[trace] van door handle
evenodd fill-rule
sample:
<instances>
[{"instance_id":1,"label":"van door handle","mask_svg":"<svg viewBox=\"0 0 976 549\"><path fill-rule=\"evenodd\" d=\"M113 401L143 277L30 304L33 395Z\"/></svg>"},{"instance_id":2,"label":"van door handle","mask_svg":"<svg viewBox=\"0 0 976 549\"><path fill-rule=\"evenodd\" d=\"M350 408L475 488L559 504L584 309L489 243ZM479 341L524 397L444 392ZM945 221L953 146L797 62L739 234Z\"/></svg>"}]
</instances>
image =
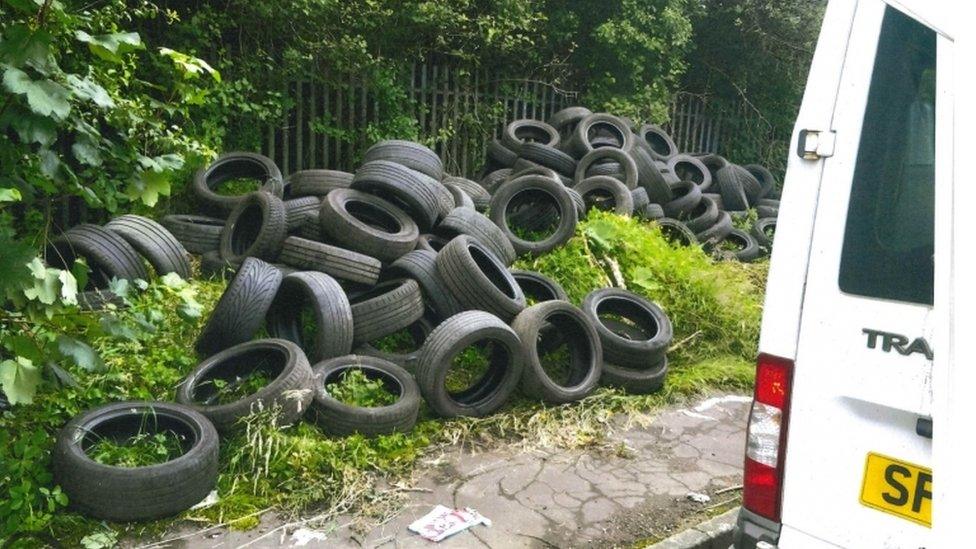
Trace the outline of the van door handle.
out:
<instances>
[{"instance_id":1,"label":"van door handle","mask_svg":"<svg viewBox=\"0 0 976 549\"><path fill-rule=\"evenodd\" d=\"M931 418L918 418L916 424L916 433L920 436L931 439L933 431L933 423Z\"/></svg>"}]
</instances>

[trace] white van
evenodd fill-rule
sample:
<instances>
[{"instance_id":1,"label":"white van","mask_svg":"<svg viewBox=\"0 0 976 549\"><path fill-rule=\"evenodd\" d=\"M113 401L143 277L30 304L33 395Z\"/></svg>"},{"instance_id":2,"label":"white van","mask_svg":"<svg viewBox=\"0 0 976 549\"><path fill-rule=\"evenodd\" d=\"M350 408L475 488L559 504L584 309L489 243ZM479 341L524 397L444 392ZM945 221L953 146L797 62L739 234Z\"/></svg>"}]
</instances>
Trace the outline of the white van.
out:
<instances>
[{"instance_id":1,"label":"white van","mask_svg":"<svg viewBox=\"0 0 976 549\"><path fill-rule=\"evenodd\" d=\"M876 547L976 547L976 492L972 470L976 432L972 402L976 400L976 353L967 350L968 339L976 339L976 170L976 93L975 2L935 0L832 0L828 6L794 133L770 269L744 467L743 505L734 534L735 548Z\"/></svg>"}]
</instances>

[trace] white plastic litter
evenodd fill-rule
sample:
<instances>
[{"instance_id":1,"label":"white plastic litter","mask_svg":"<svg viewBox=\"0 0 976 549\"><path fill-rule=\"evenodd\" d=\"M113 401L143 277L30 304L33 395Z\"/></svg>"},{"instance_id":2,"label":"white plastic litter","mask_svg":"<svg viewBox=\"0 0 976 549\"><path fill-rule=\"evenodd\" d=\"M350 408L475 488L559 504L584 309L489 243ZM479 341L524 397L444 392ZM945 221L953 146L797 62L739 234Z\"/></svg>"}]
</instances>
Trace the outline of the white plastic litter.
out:
<instances>
[{"instance_id":1,"label":"white plastic litter","mask_svg":"<svg viewBox=\"0 0 976 549\"><path fill-rule=\"evenodd\" d=\"M437 505L432 511L410 524L408 529L431 541L438 542L454 534L481 523L491 527L491 521L481 515L475 510L470 508L452 509L442 505Z\"/></svg>"},{"instance_id":2,"label":"white plastic litter","mask_svg":"<svg viewBox=\"0 0 976 549\"><path fill-rule=\"evenodd\" d=\"M218 496L217 490L212 490L204 499L195 505L190 508L190 510L197 510L206 508L214 505L220 501L219 494Z\"/></svg>"},{"instance_id":3,"label":"white plastic litter","mask_svg":"<svg viewBox=\"0 0 976 549\"><path fill-rule=\"evenodd\" d=\"M291 541L293 546L305 546L312 542L317 542L327 540L327 535L323 532L318 531L306 528L298 528L291 536Z\"/></svg>"},{"instance_id":4,"label":"white plastic litter","mask_svg":"<svg viewBox=\"0 0 976 549\"><path fill-rule=\"evenodd\" d=\"M694 492L690 492L686 495L687 499L688 499L696 503L702 504L707 503L711 501L711 499L708 495L700 493Z\"/></svg>"}]
</instances>

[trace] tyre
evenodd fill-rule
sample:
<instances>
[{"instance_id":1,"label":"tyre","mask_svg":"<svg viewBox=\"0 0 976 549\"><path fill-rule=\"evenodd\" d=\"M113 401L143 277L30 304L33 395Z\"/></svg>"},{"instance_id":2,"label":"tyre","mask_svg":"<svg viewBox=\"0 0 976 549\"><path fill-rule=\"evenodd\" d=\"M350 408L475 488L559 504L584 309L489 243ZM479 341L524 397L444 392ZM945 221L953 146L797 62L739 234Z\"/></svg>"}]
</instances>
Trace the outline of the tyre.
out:
<instances>
[{"instance_id":1,"label":"tyre","mask_svg":"<svg viewBox=\"0 0 976 549\"><path fill-rule=\"evenodd\" d=\"M306 216L310 214L317 215L320 209L321 201L320 197L309 196L282 201L285 209L286 232L297 231L304 221Z\"/></svg>"},{"instance_id":2,"label":"tyre","mask_svg":"<svg viewBox=\"0 0 976 549\"><path fill-rule=\"evenodd\" d=\"M638 169L632 156L626 152L622 150L614 148L600 148L594 150L583 157L577 165L574 181L577 185L587 178L587 173L590 166L599 161L605 159L609 159L617 163L623 168L624 178L623 182L627 189L632 189L637 187L638 179Z\"/></svg>"},{"instance_id":3,"label":"tyre","mask_svg":"<svg viewBox=\"0 0 976 549\"><path fill-rule=\"evenodd\" d=\"M526 297L527 303L535 304L545 301L556 300L569 301L568 296L564 289L555 281L538 272L521 270L517 270L510 272L523 293Z\"/></svg>"},{"instance_id":4,"label":"tyre","mask_svg":"<svg viewBox=\"0 0 976 549\"><path fill-rule=\"evenodd\" d=\"M719 170L729 164L728 160L721 156L716 154L707 154L702 156L697 157L700 162L705 165L712 177L713 183L717 183L717 174Z\"/></svg>"},{"instance_id":5,"label":"tyre","mask_svg":"<svg viewBox=\"0 0 976 549\"><path fill-rule=\"evenodd\" d=\"M709 195L702 195L700 200L697 206L680 217L688 229L695 233L702 232L715 224L719 216L719 210L714 200Z\"/></svg>"},{"instance_id":6,"label":"tyre","mask_svg":"<svg viewBox=\"0 0 976 549\"><path fill-rule=\"evenodd\" d=\"M560 404L577 401L590 394L598 385L602 369L602 346L596 330L588 318L576 307L566 301L550 300L528 307L515 318L511 326L521 342L525 361L521 379L522 392L530 398L539 399L551 404ZM552 353L540 353L540 345L546 345L544 328L550 328L548 337L557 338L567 347L568 356L560 360L559 367L565 370L564 376L544 368L542 354L551 357Z\"/></svg>"},{"instance_id":7,"label":"tyre","mask_svg":"<svg viewBox=\"0 0 976 549\"><path fill-rule=\"evenodd\" d=\"M633 145L633 134L626 124L617 117L606 113L598 113L589 115L581 120L573 130L565 151L577 158L582 158L596 148L593 141L602 140L608 146L626 151L630 151Z\"/></svg>"},{"instance_id":8,"label":"tyre","mask_svg":"<svg viewBox=\"0 0 976 549\"><path fill-rule=\"evenodd\" d=\"M566 192L570 197L576 209L578 219L583 220L586 216L586 204L581 194L572 188L566 188Z\"/></svg>"},{"instance_id":9,"label":"tyre","mask_svg":"<svg viewBox=\"0 0 976 549\"><path fill-rule=\"evenodd\" d=\"M287 181L290 198L311 197L323 197L333 190L340 188L347 188L352 184L353 174L341 171L320 169L296 171L288 176Z\"/></svg>"},{"instance_id":10,"label":"tyre","mask_svg":"<svg viewBox=\"0 0 976 549\"><path fill-rule=\"evenodd\" d=\"M672 243L684 246L691 246L699 244L699 240L695 234L687 228L685 224L678 220L667 217L661 217L654 220L664 237Z\"/></svg>"},{"instance_id":11,"label":"tyre","mask_svg":"<svg viewBox=\"0 0 976 549\"><path fill-rule=\"evenodd\" d=\"M620 215L632 215L634 210L633 198L629 189L617 179L607 176L593 176L582 180L574 188L582 197L587 209L594 208L606 211L612 211Z\"/></svg>"},{"instance_id":12,"label":"tyre","mask_svg":"<svg viewBox=\"0 0 976 549\"><path fill-rule=\"evenodd\" d=\"M466 192L456 185L446 184L445 186L452 196L452 207L463 207L472 209L476 209L473 200Z\"/></svg>"},{"instance_id":13,"label":"tyre","mask_svg":"<svg viewBox=\"0 0 976 549\"><path fill-rule=\"evenodd\" d=\"M376 357L394 363L408 371L413 375L416 370L416 364L419 358L422 347L426 339L438 323L425 316L404 329L410 340L410 344L406 346L400 345L394 350L382 350L378 348L378 341L370 342L364 344L355 350L356 354Z\"/></svg>"},{"instance_id":14,"label":"tyre","mask_svg":"<svg viewBox=\"0 0 976 549\"><path fill-rule=\"evenodd\" d=\"M780 200L776 199L762 198L757 204L757 206L764 206L773 208L778 209L780 205Z\"/></svg>"},{"instance_id":15,"label":"tyre","mask_svg":"<svg viewBox=\"0 0 976 549\"><path fill-rule=\"evenodd\" d=\"M721 211L715 223L710 227L696 234L698 241L706 248L713 246L727 237L733 226L730 214L726 211Z\"/></svg>"},{"instance_id":16,"label":"tyre","mask_svg":"<svg viewBox=\"0 0 976 549\"><path fill-rule=\"evenodd\" d=\"M285 239L283 243L279 259L285 264L306 271L316 271L327 274L336 278L358 283L369 285L375 284L379 277L383 264L376 258L334 246L294 236Z\"/></svg>"},{"instance_id":17,"label":"tyre","mask_svg":"<svg viewBox=\"0 0 976 549\"><path fill-rule=\"evenodd\" d=\"M670 320L660 307L648 300L629 291L613 288L595 290L585 297L581 306L582 310L594 325L601 341L605 360L610 363L630 367L639 368L656 363L664 358L673 337L673 330ZM610 317L624 322L641 331L642 337L633 339L624 337L613 331L602 323L601 317Z\"/></svg>"},{"instance_id":18,"label":"tyre","mask_svg":"<svg viewBox=\"0 0 976 549\"><path fill-rule=\"evenodd\" d=\"M702 161L695 157L689 155L679 154L669 159L666 167L680 180L695 182L701 192L705 192L709 190L712 185L712 174Z\"/></svg>"},{"instance_id":19,"label":"tyre","mask_svg":"<svg viewBox=\"0 0 976 549\"><path fill-rule=\"evenodd\" d=\"M316 425L328 435L337 436L346 436L358 433L368 437L410 431L416 423L421 401L419 388L411 375L400 366L382 359L370 356L348 355L329 360L316 365L314 369L314 398L311 405ZM366 407L347 404L335 398L328 390L329 385L341 382L344 376L354 370L359 370L370 380L380 380L387 391L397 396L395 402L386 406Z\"/></svg>"},{"instance_id":20,"label":"tyre","mask_svg":"<svg viewBox=\"0 0 976 549\"><path fill-rule=\"evenodd\" d=\"M221 234L220 251L221 257L231 262L241 262L247 257L255 257L269 261L275 261L279 254L282 241L286 238L287 229L284 204L280 199L273 195L262 192L255 192L244 197L231 213Z\"/></svg>"},{"instance_id":21,"label":"tyre","mask_svg":"<svg viewBox=\"0 0 976 549\"><path fill-rule=\"evenodd\" d=\"M636 133L638 138L648 145L649 149L655 160L667 161L671 158L678 154L678 148L670 136L664 130L657 126L652 124L645 124L639 128Z\"/></svg>"},{"instance_id":22,"label":"tyre","mask_svg":"<svg viewBox=\"0 0 976 549\"><path fill-rule=\"evenodd\" d=\"M129 401L101 405L74 417L58 434L52 456L52 467L55 482L69 498L71 507L84 515L98 519L120 522L151 520L175 515L202 501L216 486L218 471L218 434L214 426L206 417L187 407L175 403ZM94 460L87 451L103 437L121 442L137 435L164 433L175 435L180 441L184 453L171 460L149 466L127 467L104 465Z\"/></svg>"},{"instance_id":23,"label":"tyre","mask_svg":"<svg viewBox=\"0 0 976 549\"><path fill-rule=\"evenodd\" d=\"M735 246L735 250L723 250L718 252L719 257L732 257L738 261L747 263L757 260L762 254L762 250L759 244L751 234L739 228L733 228L722 242L727 243L731 246Z\"/></svg>"},{"instance_id":24,"label":"tyre","mask_svg":"<svg viewBox=\"0 0 976 549\"><path fill-rule=\"evenodd\" d=\"M590 164L587 168L585 176L589 177L597 175L605 175L617 178L623 181L625 180L624 168L621 164L615 161L610 160L608 161L597 161Z\"/></svg>"},{"instance_id":25,"label":"tyre","mask_svg":"<svg viewBox=\"0 0 976 549\"><path fill-rule=\"evenodd\" d=\"M418 226L410 216L392 203L382 198L352 189L342 189L330 193L323 201L319 214L323 234L331 241L344 247L384 261L392 261L414 248L419 235Z\"/></svg>"},{"instance_id":26,"label":"tyre","mask_svg":"<svg viewBox=\"0 0 976 549\"><path fill-rule=\"evenodd\" d=\"M678 218L684 214L692 211L701 201L701 191L696 183L689 181L682 181L672 186L671 191L674 198L670 201L662 205L665 215L674 218Z\"/></svg>"},{"instance_id":27,"label":"tyre","mask_svg":"<svg viewBox=\"0 0 976 549\"><path fill-rule=\"evenodd\" d=\"M454 185L461 189L470 197L474 204L475 209L482 211L486 210L490 201L491 196L482 186L475 182L462 177L449 176L444 179L444 185Z\"/></svg>"},{"instance_id":28,"label":"tyre","mask_svg":"<svg viewBox=\"0 0 976 549\"><path fill-rule=\"evenodd\" d=\"M435 185L440 183L423 174L389 161L378 160L362 164L356 173L351 189L377 195L404 209L422 230L428 230L433 227L440 216L439 193Z\"/></svg>"},{"instance_id":29,"label":"tyre","mask_svg":"<svg viewBox=\"0 0 976 549\"><path fill-rule=\"evenodd\" d=\"M348 354L353 346L354 326L352 309L344 291L335 279L324 273L316 272L299 272L283 277L277 293L266 315L267 332L273 337L287 340L299 345L308 359L314 362Z\"/></svg>"},{"instance_id":30,"label":"tyre","mask_svg":"<svg viewBox=\"0 0 976 549\"><path fill-rule=\"evenodd\" d=\"M106 229L113 231L124 239L152 265L157 275L175 273L185 280L189 279L191 275L189 256L186 250L178 240L164 227L152 219L136 215L124 215L114 219L105 225Z\"/></svg>"},{"instance_id":31,"label":"tyre","mask_svg":"<svg viewBox=\"0 0 976 549\"><path fill-rule=\"evenodd\" d=\"M761 247L768 249L772 249L773 240L777 222L775 218L761 218L756 221L751 230L751 233Z\"/></svg>"},{"instance_id":32,"label":"tyre","mask_svg":"<svg viewBox=\"0 0 976 549\"><path fill-rule=\"evenodd\" d=\"M560 135L553 127L544 122L528 119L521 119L510 122L503 131L501 139L502 144L511 151L521 154L523 143L538 143L554 148L560 145Z\"/></svg>"},{"instance_id":33,"label":"tyre","mask_svg":"<svg viewBox=\"0 0 976 549\"><path fill-rule=\"evenodd\" d=\"M522 145L519 153L521 157L545 167L549 168L567 177L572 177L576 168L576 160L571 156L552 146L534 142L532 143L525 143Z\"/></svg>"},{"instance_id":34,"label":"tyre","mask_svg":"<svg viewBox=\"0 0 976 549\"><path fill-rule=\"evenodd\" d=\"M441 221L436 230L435 234L448 240L453 240L456 236L465 235L477 240L490 249L493 255L497 258L506 266L511 265L517 257L514 247L503 231L488 218L469 209L457 208Z\"/></svg>"},{"instance_id":35,"label":"tyre","mask_svg":"<svg viewBox=\"0 0 976 549\"><path fill-rule=\"evenodd\" d=\"M637 188L630 191L633 204L633 209L635 213L642 210L650 203L646 190L640 187Z\"/></svg>"},{"instance_id":36,"label":"tyre","mask_svg":"<svg viewBox=\"0 0 976 549\"><path fill-rule=\"evenodd\" d=\"M479 183L488 193L493 193L497 188L499 186L507 181L512 172L508 167L504 169L496 170L489 173L484 176Z\"/></svg>"},{"instance_id":37,"label":"tyre","mask_svg":"<svg viewBox=\"0 0 976 549\"><path fill-rule=\"evenodd\" d=\"M260 411L278 409L277 425L288 425L300 419L307 409L313 397L312 384L312 372L306 356L296 344L282 339L262 339L243 343L224 350L202 361L177 387L176 399L179 403L192 408L209 419L220 433L232 432L242 419ZM271 379L267 384L242 398L221 402L221 392L231 386L238 386L254 375L261 375Z\"/></svg>"},{"instance_id":38,"label":"tyre","mask_svg":"<svg viewBox=\"0 0 976 549\"><path fill-rule=\"evenodd\" d=\"M363 161L364 165L376 161L386 161L393 162L423 174L437 181L443 178L443 165L439 156L426 146L414 142L401 140L385 140L375 144L366 151Z\"/></svg>"},{"instance_id":39,"label":"tyre","mask_svg":"<svg viewBox=\"0 0 976 549\"><path fill-rule=\"evenodd\" d=\"M519 338L512 329L497 317L482 311L466 311L449 318L434 329L423 346L417 366L416 378L422 395L432 410L441 417L455 417L462 416L483 417L496 411L504 405L518 386L523 371L524 355ZM447 388L447 377L455 358L467 348L491 343L490 364L485 374L463 390L452 392Z\"/></svg>"},{"instance_id":40,"label":"tyre","mask_svg":"<svg viewBox=\"0 0 976 549\"><path fill-rule=\"evenodd\" d=\"M538 175L547 177L561 183L567 187L572 186L573 179L561 175L550 169L539 165L535 165L517 171L513 169L512 173L508 177L504 184L506 184L519 178L531 175Z\"/></svg>"},{"instance_id":41,"label":"tyre","mask_svg":"<svg viewBox=\"0 0 976 549\"><path fill-rule=\"evenodd\" d=\"M602 385L620 388L630 394L648 394L658 391L663 387L668 370L668 360L666 356L658 362L653 364L649 367L639 369L622 367L617 365L605 362L603 366L601 381Z\"/></svg>"},{"instance_id":42,"label":"tyre","mask_svg":"<svg viewBox=\"0 0 976 549\"><path fill-rule=\"evenodd\" d=\"M233 263L222 258L218 251L214 250L201 255L200 260L200 275L207 278L219 278L223 279L232 277L240 267L240 263Z\"/></svg>"},{"instance_id":43,"label":"tyre","mask_svg":"<svg viewBox=\"0 0 976 549\"><path fill-rule=\"evenodd\" d=\"M490 161L505 168L511 167L518 158L518 154L501 143L497 138L488 143L487 150L487 156Z\"/></svg>"},{"instance_id":44,"label":"tyre","mask_svg":"<svg viewBox=\"0 0 976 549\"><path fill-rule=\"evenodd\" d=\"M721 194L715 193L703 193L703 198L707 197L712 199L716 205L719 210L723 210L725 209Z\"/></svg>"},{"instance_id":45,"label":"tyre","mask_svg":"<svg viewBox=\"0 0 976 549\"><path fill-rule=\"evenodd\" d=\"M423 234L419 236L415 250L426 250L434 252L439 252L449 241L448 239L432 234Z\"/></svg>"},{"instance_id":46,"label":"tyre","mask_svg":"<svg viewBox=\"0 0 976 549\"><path fill-rule=\"evenodd\" d=\"M406 254L392 263L384 274L384 278L409 278L415 280L419 285L424 301L434 318L444 319L464 310L447 288L437 270L436 265L437 252L426 250L415 250Z\"/></svg>"},{"instance_id":47,"label":"tyre","mask_svg":"<svg viewBox=\"0 0 976 549\"><path fill-rule=\"evenodd\" d=\"M196 342L196 350L203 356L209 356L227 348L250 340L262 325L266 314L276 294L282 278L281 272L273 266L256 258L246 258L217 303Z\"/></svg>"},{"instance_id":48,"label":"tyre","mask_svg":"<svg viewBox=\"0 0 976 549\"><path fill-rule=\"evenodd\" d=\"M420 288L414 279L395 279L381 283L373 288L350 298L354 328L353 344L357 346L367 342L376 340L396 332L410 325L424 315L424 304Z\"/></svg>"},{"instance_id":49,"label":"tyre","mask_svg":"<svg viewBox=\"0 0 976 549\"><path fill-rule=\"evenodd\" d=\"M283 196L284 185L282 175L279 169L271 159L260 154L244 152L230 152L222 155L209 165L200 169L195 173L191 186L193 192L207 210L225 216L237 207L248 195L228 196L218 194L214 191L224 182L244 178L253 179L263 183L259 190L279 198Z\"/></svg>"},{"instance_id":50,"label":"tyre","mask_svg":"<svg viewBox=\"0 0 976 549\"><path fill-rule=\"evenodd\" d=\"M769 170L763 166L756 164L749 164L742 167L747 171L760 183L759 201L769 196L775 191L777 187L775 178Z\"/></svg>"},{"instance_id":51,"label":"tyre","mask_svg":"<svg viewBox=\"0 0 976 549\"><path fill-rule=\"evenodd\" d=\"M662 206L659 204L653 203L649 203L640 213L641 217L647 220L658 220L665 217L665 215Z\"/></svg>"},{"instance_id":52,"label":"tyre","mask_svg":"<svg viewBox=\"0 0 976 549\"><path fill-rule=\"evenodd\" d=\"M646 151L644 145L633 148L632 155L638 171L638 185L645 189L651 202L663 205L673 199L671 189L657 165L652 159L650 153Z\"/></svg>"},{"instance_id":53,"label":"tyre","mask_svg":"<svg viewBox=\"0 0 976 549\"><path fill-rule=\"evenodd\" d=\"M70 270L77 258L84 258L89 268L89 279L85 289L91 290L107 288L112 279L126 280L149 279L142 257L122 236L100 226L89 224L82 224L73 227L51 241L46 250L45 259L48 264L56 268Z\"/></svg>"},{"instance_id":54,"label":"tyre","mask_svg":"<svg viewBox=\"0 0 976 549\"><path fill-rule=\"evenodd\" d=\"M593 113L588 109L584 107L568 107L556 112L549 118L548 123L559 132L564 135L571 133L574 127L582 120Z\"/></svg>"},{"instance_id":55,"label":"tyre","mask_svg":"<svg viewBox=\"0 0 976 549\"><path fill-rule=\"evenodd\" d=\"M305 214L299 227L292 232L294 235L304 239L318 242L322 242L324 239L322 232L321 224L318 211L313 214Z\"/></svg>"},{"instance_id":56,"label":"tyre","mask_svg":"<svg viewBox=\"0 0 976 549\"><path fill-rule=\"evenodd\" d=\"M739 167L729 164L717 171L716 179L725 209L738 211L748 209L749 205L749 201L744 189L744 177L742 177L744 170L740 171Z\"/></svg>"},{"instance_id":57,"label":"tyre","mask_svg":"<svg viewBox=\"0 0 976 549\"><path fill-rule=\"evenodd\" d=\"M528 254L534 256L540 255L566 243L574 234L578 219L575 205L562 184L546 177L538 176L525 176L517 179L502 187L493 195L489 209L491 219L501 230L512 245L517 255ZM549 235L539 240L530 240L516 235L509 224L510 209L516 208L521 205L554 208L557 226Z\"/></svg>"},{"instance_id":58,"label":"tyre","mask_svg":"<svg viewBox=\"0 0 976 549\"><path fill-rule=\"evenodd\" d=\"M778 208L770 207L771 206L757 205L756 210L759 218L774 218L778 217Z\"/></svg>"},{"instance_id":59,"label":"tyre","mask_svg":"<svg viewBox=\"0 0 976 549\"><path fill-rule=\"evenodd\" d=\"M438 253L436 261L437 270L448 289L465 309L486 311L506 321L511 321L526 305L525 296L511 274L489 249L478 240L462 235L454 239Z\"/></svg>"},{"instance_id":60,"label":"tyre","mask_svg":"<svg viewBox=\"0 0 976 549\"><path fill-rule=\"evenodd\" d=\"M219 248L221 233L225 223L224 219L195 215L165 215L160 222L184 247L189 253L202 254Z\"/></svg>"}]
</instances>

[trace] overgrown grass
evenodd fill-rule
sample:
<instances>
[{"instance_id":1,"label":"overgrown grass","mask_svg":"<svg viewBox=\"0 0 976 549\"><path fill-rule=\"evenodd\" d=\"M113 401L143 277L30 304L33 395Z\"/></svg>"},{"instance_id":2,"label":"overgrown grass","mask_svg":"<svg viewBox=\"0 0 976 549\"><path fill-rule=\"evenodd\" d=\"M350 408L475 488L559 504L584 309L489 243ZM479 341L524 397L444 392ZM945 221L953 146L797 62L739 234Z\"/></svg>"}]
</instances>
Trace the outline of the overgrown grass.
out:
<instances>
[{"instance_id":1,"label":"overgrown grass","mask_svg":"<svg viewBox=\"0 0 976 549\"><path fill-rule=\"evenodd\" d=\"M623 413L635 421L647 419L654 410L712 390L748 390L751 386L765 266L714 261L696 248L672 248L652 224L596 211L580 224L577 235L567 245L543 257L519 262L519 267L538 270L560 282L577 303L592 289L621 283L660 304L672 318L676 334L667 384L657 394L636 396L603 387L576 404L546 407L531 398L516 396L505 409L487 418L437 419L424 406L416 428L409 433L369 438L357 436L330 439L309 422L279 427L268 414L253 416L239 433L222 437L217 504L167 520L132 525L106 524L60 509L46 532L66 546L78 546L85 535L160 536L176 521L190 519L202 525L226 524L234 528L255 527L261 514L270 510L282 516L313 513L326 521L349 511L368 521L397 511L403 491L420 458L448 448L489 446L503 442L541 448L584 448L612 452L613 415ZM136 309L119 314L125 321L152 310L154 330L129 338L100 338L93 344L108 366L101 374L74 370L80 386L41 392L35 402L0 416L0 441L14 448L24 445L35 450L21 459L47 466L55 433L68 419L91 406L124 399L173 400L176 385L199 361L191 349L203 322L187 323L177 317L175 302L146 296L136 299ZM222 281L193 282L206 316L224 288ZM479 363L484 357L467 357L458 364L463 370ZM50 475L38 481L53 487Z\"/></svg>"},{"instance_id":2,"label":"overgrown grass","mask_svg":"<svg viewBox=\"0 0 976 549\"><path fill-rule=\"evenodd\" d=\"M344 373L340 381L326 385L326 390L333 398L347 405L361 407L378 407L391 405L396 402L397 397L386 389L382 381L378 379L371 379L360 369L353 369Z\"/></svg>"},{"instance_id":3,"label":"overgrown grass","mask_svg":"<svg viewBox=\"0 0 976 549\"><path fill-rule=\"evenodd\" d=\"M163 463L176 458L183 454L182 442L177 434L171 431L165 431L157 433L141 432L125 440L119 441L108 438L102 438L88 449L88 455L98 463L111 466L128 468L148 466Z\"/></svg>"}]
</instances>

